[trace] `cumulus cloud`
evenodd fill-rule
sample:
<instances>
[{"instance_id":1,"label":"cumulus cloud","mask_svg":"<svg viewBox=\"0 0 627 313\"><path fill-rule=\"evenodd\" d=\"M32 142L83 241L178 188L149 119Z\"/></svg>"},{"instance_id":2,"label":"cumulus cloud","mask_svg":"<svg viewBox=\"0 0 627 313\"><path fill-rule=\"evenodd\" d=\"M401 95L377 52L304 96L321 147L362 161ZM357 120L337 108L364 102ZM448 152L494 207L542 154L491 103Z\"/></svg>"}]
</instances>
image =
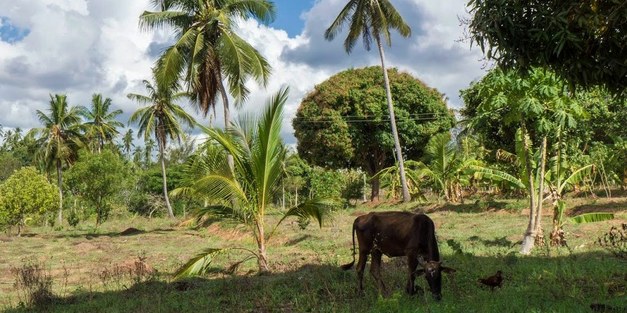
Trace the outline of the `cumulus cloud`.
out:
<instances>
[{"instance_id":1,"label":"cumulus cloud","mask_svg":"<svg viewBox=\"0 0 627 313\"><path fill-rule=\"evenodd\" d=\"M88 105L95 91L113 99L114 109L122 109L125 113L121 118L124 122L139 106L125 98L129 92L144 93L142 80L151 78L150 69L158 56L173 40L171 31L143 32L138 29L138 17L145 10L152 10L149 0L134 1L120 0L0 0L1 14L9 19L14 27L29 31L24 37L11 43L0 40L0 113L0 123L5 127L39 127L34 110L46 109L50 93L66 93L71 105ZM286 105L283 135L287 143L295 143L291 121L302 98L318 84L337 72L347 68L381 64L375 47L368 53L359 41L349 56L344 52L343 43L346 33L340 33L334 41L326 41L322 34L346 2L342 0L318 0L310 10L301 15L306 24L298 36L289 37L286 31L261 24L254 20L242 21L237 32L253 45L266 57L273 68L273 73L265 89L252 80L248 85L251 91L250 98L240 112L258 112L269 97L284 86L290 86L290 96ZM459 43L463 30L458 21L458 16L464 16L465 0L442 1L399 0L394 3L412 29L412 36L407 39L394 35L391 47L386 47L387 64L412 73L429 85L447 94L453 107L461 107L458 91L483 74L480 51L470 50L467 43ZM223 125L222 107L217 107L213 125ZM206 126L209 119L198 116Z\"/></svg>"},{"instance_id":2,"label":"cumulus cloud","mask_svg":"<svg viewBox=\"0 0 627 313\"><path fill-rule=\"evenodd\" d=\"M36 110L46 110L50 93L66 93L70 105L89 105L92 93L100 93L113 99L114 109L121 108L130 114L137 106L126 99L125 94L150 72L153 61L144 53L151 41L152 34L138 32L137 18L142 11L148 7L148 3L120 0L107 1L57 0L28 0L14 1L0 0L0 5L12 24L29 31L24 37L12 43L0 42L0 112L0 123L5 127L38 127L38 121L34 118Z\"/></svg>"},{"instance_id":3,"label":"cumulus cloud","mask_svg":"<svg viewBox=\"0 0 627 313\"><path fill-rule=\"evenodd\" d=\"M402 38L394 32L391 47L385 46L386 66L397 67L414 75L432 87L436 88L447 95L451 102L452 107L458 108L462 105L457 92L468 85L470 81L483 75L480 50L469 50L468 43L460 42L463 36L463 29L458 19L467 15L464 0L445 1L431 1L399 0L393 4L413 30L410 38ZM361 41L356 44L350 55L346 54L343 44L347 34L346 28L331 42L325 41L323 33L347 2L339 0L321 0L305 15L307 23L302 35L304 44L294 47L285 47L281 57L288 63L305 63L315 68L325 68L334 73L349 67L361 67L371 65L381 65L376 46L372 45L370 51L366 51Z\"/></svg>"}]
</instances>

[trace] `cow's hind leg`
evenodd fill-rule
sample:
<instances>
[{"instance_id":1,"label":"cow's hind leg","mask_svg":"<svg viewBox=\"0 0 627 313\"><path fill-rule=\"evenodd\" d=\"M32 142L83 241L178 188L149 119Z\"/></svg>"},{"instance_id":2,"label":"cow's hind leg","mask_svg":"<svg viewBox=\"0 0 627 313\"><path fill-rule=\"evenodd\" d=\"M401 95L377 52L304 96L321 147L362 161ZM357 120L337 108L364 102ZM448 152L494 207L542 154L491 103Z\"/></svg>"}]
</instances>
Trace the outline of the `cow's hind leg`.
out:
<instances>
[{"instance_id":1,"label":"cow's hind leg","mask_svg":"<svg viewBox=\"0 0 627 313\"><path fill-rule=\"evenodd\" d=\"M382 257L382 252L377 249L373 249L372 253L372 258L370 271L376 282L379 290L384 296L388 295L387 289L382 279L381 271Z\"/></svg>"},{"instance_id":2,"label":"cow's hind leg","mask_svg":"<svg viewBox=\"0 0 627 313\"><path fill-rule=\"evenodd\" d=\"M358 279L358 287L360 292L363 292L363 279L365 266L367 261L369 252L360 250L359 253L359 257L358 262L356 268Z\"/></svg>"}]
</instances>

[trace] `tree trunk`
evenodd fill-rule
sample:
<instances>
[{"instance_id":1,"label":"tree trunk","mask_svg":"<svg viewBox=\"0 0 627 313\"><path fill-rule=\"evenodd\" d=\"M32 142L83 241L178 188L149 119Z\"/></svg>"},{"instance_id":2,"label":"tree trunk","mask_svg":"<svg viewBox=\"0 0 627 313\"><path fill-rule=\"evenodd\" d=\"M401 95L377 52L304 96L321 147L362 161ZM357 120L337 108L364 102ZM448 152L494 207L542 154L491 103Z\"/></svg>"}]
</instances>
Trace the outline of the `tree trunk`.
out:
<instances>
[{"instance_id":1,"label":"tree trunk","mask_svg":"<svg viewBox=\"0 0 627 313\"><path fill-rule=\"evenodd\" d=\"M169 218L174 218L174 214L169 199L167 187L167 179L165 163L164 156L164 144L160 138L157 138L159 147L159 155L161 167L162 176L163 190L164 197L168 213Z\"/></svg>"},{"instance_id":2,"label":"tree trunk","mask_svg":"<svg viewBox=\"0 0 627 313\"><path fill-rule=\"evenodd\" d=\"M379 199L380 186L380 182L379 178L374 178L372 179L371 180L371 191L370 200L371 202Z\"/></svg>"},{"instance_id":3,"label":"tree trunk","mask_svg":"<svg viewBox=\"0 0 627 313\"><path fill-rule=\"evenodd\" d=\"M62 180L62 167L61 160L57 158L56 163L58 179L59 197L59 209L57 219L59 226L62 224L63 220L63 201Z\"/></svg>"},{"instance_id":4,"label":"tree trunk","mask_svg":"<svg viewBox=\"0 0 627 313\"><path fill-rule=\"evenodd\" d=\"M220 85L220 91L223 102L224 112L225 131L226 130L230 129L231 125L230 111L229 107L228 96L225 89L223 84L221 82ZM232 155L231 154L227 154L227 163L232 172L234 171L234 159Z\"/></svg>"},{"instance_id":5,"label":"tree trunk","mask_svg":"<svg viewBox=\"0 0 627 313\"><path fill-rule=\"evenodd\" d=\"M403 157L396 125L394 110L392 100L389 80L387 70L385 64L385 59L383 47L380 40L379 36L375 34L375 38L379 52L380 56L384 79L384 82L386 93L388 109L390 116L390 122L392 130L394 141L395 147L396 157L399 163L399 167L400 175L403 197L403 202L407 203L411 200L406 180L405 173Z\"/></svg>"},{"instance_id":6,"label":"tree trunk","mask_svg":"<svg viewBox=\"0 0 627 313\"><path fill-rule=\"evenodd\" d=\"M526 156L525 165L529 182L528 190L530 199L530 203L529 207L530 211L528 227L524 235L523 241L520 253L524 255L529 255L534 246L535 242L536 229L535 224L536 218L535 214L536 210L536 202L535 195L534 180L531 162L532 153L531 149L527 140L527 134L525 126L523 124L522 129L522 136L523 144Z\"/></svg>"},{"instance_id":7,"label":"tree trunk","mask_svg":"<svg viewBox=\"0 0 627 313\"><path fill-rule=\"evenodd\" d=\"M546 157L547 141L547 137L544 135L541 150L541 157L540 172L538 192L537 206L537 210L535 220L535 230L536 234L535 243L539 245L544 245L544 240L543 231L541 226L542 214L544 195L544 181L545 175Z\"/></svg>"},{"instance_id":8,"label":"tree trunk","mask_svg":"<svg viewBox=\"0 0 627 313\"><path fill-rule=\"evenodd\" d=\"M267 254L266 255L265 238L263 220L256 222L257 231L258 255L258 261L259 271L263 273L269 271Z\"/></svg>"}]
</instances>

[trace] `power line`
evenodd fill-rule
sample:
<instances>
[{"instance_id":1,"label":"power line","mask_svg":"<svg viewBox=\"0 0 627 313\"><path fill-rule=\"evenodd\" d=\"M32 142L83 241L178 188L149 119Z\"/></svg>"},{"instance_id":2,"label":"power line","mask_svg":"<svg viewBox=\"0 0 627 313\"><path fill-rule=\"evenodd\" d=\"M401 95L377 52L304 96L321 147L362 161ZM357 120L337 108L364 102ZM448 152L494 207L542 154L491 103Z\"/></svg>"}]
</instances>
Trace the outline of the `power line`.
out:
<instances>
[{"instance_id":1,"label":"power line","mask_svg":"<svg viewBox=\"0 0 627 313\"><path fill-rule=\"evenodd\" d=\"M386 123L391 122L389 118L385 119L341 119L347 123L368 123L366 122L375 123L380 123L384 122ZM337 119L308 119L298 118L299 122L306 123L333 123L337 121ZM433 117L431 118L396 118L396 122L417 121L431 121L440 120L442 119Z\"/></svg>"}]
</instances>

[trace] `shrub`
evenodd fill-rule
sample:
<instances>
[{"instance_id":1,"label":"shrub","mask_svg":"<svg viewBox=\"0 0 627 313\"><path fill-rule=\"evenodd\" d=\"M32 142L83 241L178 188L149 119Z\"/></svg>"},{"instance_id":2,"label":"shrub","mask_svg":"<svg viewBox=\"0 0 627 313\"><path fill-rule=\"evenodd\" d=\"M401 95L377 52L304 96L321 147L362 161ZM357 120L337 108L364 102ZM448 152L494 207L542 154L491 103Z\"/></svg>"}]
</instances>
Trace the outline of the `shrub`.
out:
<instances>
[{"instance_id":1,"label":"shrub","mask_svg":"<svg viewBox=\"0 0 627 313\"><path fill-rule=\"evenodd\" d=\"M6 180L0 187L0 225L17 226L18 228L17 234L19 235L24 224L24 219L29 215L40 215L53 210L59 206L59 197L57 187L49 183L44 176L38 173L34 167L26 167L17 171Z\"/></svg>"}]
</instances>

